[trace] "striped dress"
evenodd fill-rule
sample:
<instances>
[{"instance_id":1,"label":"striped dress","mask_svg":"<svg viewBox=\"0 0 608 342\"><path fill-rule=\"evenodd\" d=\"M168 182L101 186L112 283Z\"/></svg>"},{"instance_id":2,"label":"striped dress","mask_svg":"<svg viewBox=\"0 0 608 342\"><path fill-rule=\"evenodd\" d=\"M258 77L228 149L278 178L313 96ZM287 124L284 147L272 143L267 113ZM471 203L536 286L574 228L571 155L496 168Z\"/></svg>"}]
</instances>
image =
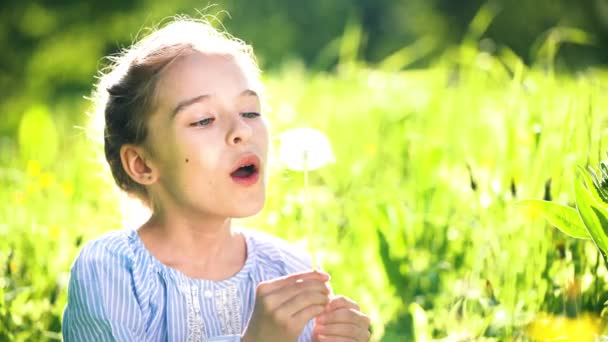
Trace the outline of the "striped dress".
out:
<instances>
[{"instance_id":1,"label":"striped dress","mask_svg":"<svg viewBox=\"0 0 608 342\"><path fill-rule=\"evenodd\" d=\"M247 258L241 270L230 278L220 281L215 281L190 278L178 270L165 265L150 254L141 241L136 230L117 230L108 233L86 244L72 265L68 291L68 301L64 311L62 328L64 341L218 341L239 341L253 312L256 286L261 282L293 273L312 269L309 255L280 239L261 232L242 230L247 246ZM311 341L313 322L309 321L297 342Z\"/></svg>"}]
</instances>

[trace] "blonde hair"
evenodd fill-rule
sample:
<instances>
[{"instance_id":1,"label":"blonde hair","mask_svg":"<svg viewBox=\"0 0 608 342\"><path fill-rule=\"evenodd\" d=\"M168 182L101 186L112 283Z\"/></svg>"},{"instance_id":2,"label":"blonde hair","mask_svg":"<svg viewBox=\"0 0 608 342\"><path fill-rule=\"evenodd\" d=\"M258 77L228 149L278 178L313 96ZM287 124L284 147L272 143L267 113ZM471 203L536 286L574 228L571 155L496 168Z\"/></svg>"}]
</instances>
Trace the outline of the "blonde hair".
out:
<instances>
[{"instance_id":1,"label":"blonde hair","mask_svg":"<svg viewBox=\"0 0 608 342\"><path fill-rule=\"evenodd\" d=\"M223 31L217 30L205 19L196 19L181 16L172 18L164 25L154 29L146 36L118 55L109 57L110 65L102 71L93 94L94 108L94 116L99 117L103 116L103 141L105 158L109 165L114 180L120 189L137 196L148 204L150 199L145 187L132 179L124 170L120 156L120 148L125 144L141 145L145 142L147 135L147 122L156 105L156 87L164 69L179 57L192 52L200 52L208 54L219 54L232 56L242 69L253 80L259 82L260 72L252 48L240 40ZM255 85L261 90L260 83Z\"/></svg>"}]
</instances>

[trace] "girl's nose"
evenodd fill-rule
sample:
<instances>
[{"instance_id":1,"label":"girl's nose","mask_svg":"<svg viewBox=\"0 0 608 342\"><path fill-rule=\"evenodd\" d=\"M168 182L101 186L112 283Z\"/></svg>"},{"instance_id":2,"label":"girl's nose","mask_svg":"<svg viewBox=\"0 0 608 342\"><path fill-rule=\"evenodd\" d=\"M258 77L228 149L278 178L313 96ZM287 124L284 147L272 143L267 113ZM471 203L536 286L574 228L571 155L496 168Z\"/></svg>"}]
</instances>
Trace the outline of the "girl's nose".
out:
<instances>
[{"instance_id":1,"label":"girl's nose","mask_svg":"<svg viewBox=\"0 0 608 342\"><path fill-rule=\"evenodd\" d=\"M229 132L227 137L229 145L233 145L240 144L246 142L251 138L252 134L252 128L239 114L237 118L233 120L232 126Z\"/></svg>"}]
</instances>

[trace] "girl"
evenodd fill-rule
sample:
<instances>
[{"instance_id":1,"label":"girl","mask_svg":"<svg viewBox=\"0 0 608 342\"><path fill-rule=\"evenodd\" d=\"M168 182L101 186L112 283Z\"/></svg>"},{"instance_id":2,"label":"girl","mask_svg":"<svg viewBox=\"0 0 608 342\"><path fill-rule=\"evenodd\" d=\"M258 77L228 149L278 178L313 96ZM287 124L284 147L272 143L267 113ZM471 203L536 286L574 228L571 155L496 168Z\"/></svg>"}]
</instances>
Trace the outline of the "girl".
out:
<instances>
[{"instance_id":1,"label":"girl","mask_svg":"<svg viewBox=\"0 0 608 342\"><path fill-rule=\"evenodd\" d=\"M113 177L120 188L141 198L153 211L149 220L136 230L114 231L86 244L73 264L63 322L63 334L66 341L368 341L369 320L352 300L331 294L328 274L312 270L310 257L277 238L258 232L231 228L231 219L255 215L264 206L268 132L261 110L260 96L263 92L258 69L250 47L203 22L183 18L177 19L146 37L116 59L110 72L101 78L96 89L97 108L105 116L104 149Z\"/></svg>"}]
</instances>

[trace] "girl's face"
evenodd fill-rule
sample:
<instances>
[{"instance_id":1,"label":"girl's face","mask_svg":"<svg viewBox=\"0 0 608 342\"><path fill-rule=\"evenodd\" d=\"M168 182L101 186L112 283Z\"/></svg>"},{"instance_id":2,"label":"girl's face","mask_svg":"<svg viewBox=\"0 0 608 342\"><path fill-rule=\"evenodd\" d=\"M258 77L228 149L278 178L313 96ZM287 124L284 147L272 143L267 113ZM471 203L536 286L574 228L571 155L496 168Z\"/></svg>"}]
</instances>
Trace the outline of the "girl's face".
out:
<instances>
[{"instance_id":1,"label":"girl's face","mask_svg":"<svg viewBox=\"0 0 608 342\"><path fill-rule=\"evenodd\" d=\"M149 187L152 198L164 208L220 217L244 217L254 215L263 208L265 197L265 168L268 146L268 130L261 109L257 79L250 79L232 56L193 52L174 61L163 73L157 87L157 106L148 123L149 134L146 142L150 155L149 162L155 173L156 181ZM236 171L239 167L251 164L255 166Z\"/></svg>"}]
</instances>

